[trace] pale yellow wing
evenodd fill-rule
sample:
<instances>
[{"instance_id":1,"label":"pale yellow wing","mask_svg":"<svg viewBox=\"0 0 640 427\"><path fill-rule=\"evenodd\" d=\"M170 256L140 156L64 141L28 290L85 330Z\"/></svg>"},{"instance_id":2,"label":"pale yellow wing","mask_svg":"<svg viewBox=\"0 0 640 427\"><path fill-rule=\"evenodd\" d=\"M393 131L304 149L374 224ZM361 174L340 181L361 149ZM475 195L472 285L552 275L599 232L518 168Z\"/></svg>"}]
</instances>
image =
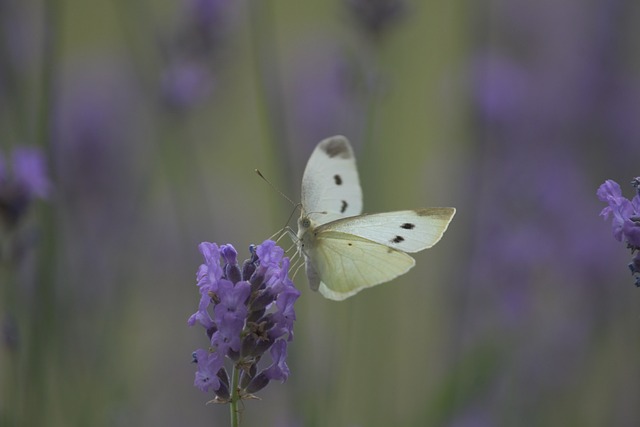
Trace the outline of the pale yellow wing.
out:
<instances>
[{"instance_id":1,"label":"pale yellow wing","mask_svg":"<svg viewBox=\"0 0 640 427\"><path fill-rule=\"evenodd\" d=\"M305 250L308 264L307 271L312 270L316 273L319 280L318 290L324 297L334 300L343 300L355 294L361 290L389 281L409 271L415 264L415 260L405 253L390 247L356 236L339 232L327 231L319 234L313 245Z\"/></svg>"}]
</instances>

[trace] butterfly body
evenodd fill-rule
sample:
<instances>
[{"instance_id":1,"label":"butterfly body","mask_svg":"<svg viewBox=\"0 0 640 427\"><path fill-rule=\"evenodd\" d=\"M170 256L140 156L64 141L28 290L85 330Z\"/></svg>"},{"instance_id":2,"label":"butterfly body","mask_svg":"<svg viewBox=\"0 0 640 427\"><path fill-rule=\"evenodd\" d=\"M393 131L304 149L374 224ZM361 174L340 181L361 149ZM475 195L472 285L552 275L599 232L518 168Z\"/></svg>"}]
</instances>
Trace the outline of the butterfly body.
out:
<instances>
[{"instance_id":1,"label":"butterfly body","mask_svg":"<svg viewBox=\"0 0 640 427\"><path fill-rule=\"evenodd\" d=\"M389 281L409 271L415 264L415 260L407 254L429 248L438 242L455 213L455 208L427 208L372 214L362 214L362 196L353 151L345 137L336 136L320 142L312 154L303 175L302 192L302 214L298 222L298 251L305 256L306 272L311 289L318 291L328 299L343 300L366 288Z\"/></svg>"}]
</instances>

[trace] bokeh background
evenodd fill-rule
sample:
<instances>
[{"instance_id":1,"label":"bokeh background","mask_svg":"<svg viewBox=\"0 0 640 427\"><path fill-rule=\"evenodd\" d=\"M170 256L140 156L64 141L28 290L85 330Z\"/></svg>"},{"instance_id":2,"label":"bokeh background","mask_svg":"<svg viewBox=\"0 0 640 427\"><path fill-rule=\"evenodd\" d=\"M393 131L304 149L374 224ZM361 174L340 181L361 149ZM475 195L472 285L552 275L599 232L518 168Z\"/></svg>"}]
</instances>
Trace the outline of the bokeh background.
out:
<instances>
[{"instance_id":1,"label":"bokeh background","mask_svg":"<svg viewBox=\"0 0 640 427\"><path fill-rule=\"evenodd\" d=\"M0 0L0 153L6 160L17 146L39 147L45 157L51 186L47 198L33 200L18 223L5 222L2 229L0 402L2 426L228 426L228 407L204 404L212 398L193 387L192 351L207 344L202 330L185 325L199 303L194 273L202 260L196 245L202 241L234 244L241 254L283 227L293 207L252 172L256 167L294 201L299 199L299 184L307 158L318 141L334 134L346 134L357 151L366 212L433 206L454 206L459 210L441 243L417 256L417 266L406 276L336 304L310 291L302 273L294 281L303 294L296 305L295 339L289 347L290 380L272 384L243 406L243 426L283 426L636 426L640 421L640 297L627 268L630 252L613 238L594 191L606 178L618 181L631 198L630 179L640 173L640 3L629 0L556 1L492 0L469 1L349 0L186 0L172 1L114 0L109 2Z\"/></svg>"}]
</instances>

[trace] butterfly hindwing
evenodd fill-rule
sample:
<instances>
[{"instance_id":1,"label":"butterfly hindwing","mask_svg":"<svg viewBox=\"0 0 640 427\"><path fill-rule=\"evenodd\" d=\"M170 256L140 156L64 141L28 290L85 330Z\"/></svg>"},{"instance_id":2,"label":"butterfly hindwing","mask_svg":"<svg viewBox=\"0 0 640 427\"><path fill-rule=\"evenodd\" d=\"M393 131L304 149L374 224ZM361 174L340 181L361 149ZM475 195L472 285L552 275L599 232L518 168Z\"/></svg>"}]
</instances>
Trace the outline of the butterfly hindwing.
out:
<instances>
[{"instance_id":1,"label":"butterfly hindwing","mask_svg":"<svg viewBox=\"0 0 640 427\"><path fill-rule=\"evenodd\" d=\"M343 300L366 288L389 281L405 273L415 265L415 260L404 252L352 235L332 231L319 235L314 245L306 250L307 264L311 263L311 270L316 271L320 278L319 291L324 297L334 300Z\"/></svg>"},{"instance_id":2,"label":"butterfly hindwing","mask_svg":"<svg viewBox=\"0 0 640 427\"><path fill-rule=\"evenodd\" d=\"M455 208L425 208L421 209L362 215L337 220L317 227L316 232L319 236L329 232L340 232L361 237L386 246L406 252L416 252L431 247L439 241L455 213Z\"/></svg>"},{"instance_id":3,"label":"butterfly hindwing","mask_svg":"<svg viewBox=\"0 0 640 427\"><path fill-rule=\"evenodd\" d=\"M324 140L317 145L310 158L305 169L302 182L302 206L309 216L320 224L336 219L360 214L362 209L362 192L359 181L353 150L346 138L338 135Z\"/></svg>"}]
</instances>

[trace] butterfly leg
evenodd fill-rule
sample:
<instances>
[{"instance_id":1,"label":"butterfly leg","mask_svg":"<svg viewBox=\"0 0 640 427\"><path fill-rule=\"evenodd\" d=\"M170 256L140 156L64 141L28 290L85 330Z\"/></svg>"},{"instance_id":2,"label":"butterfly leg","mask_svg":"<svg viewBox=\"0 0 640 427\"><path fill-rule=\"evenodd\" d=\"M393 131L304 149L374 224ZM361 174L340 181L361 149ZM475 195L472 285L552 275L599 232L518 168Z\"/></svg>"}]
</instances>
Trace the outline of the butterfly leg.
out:
<instances>
[{"instance_id":1,"label":"butterfly leg","mask_svg":"<svg viewBox=\"0 0 640 427\"><path fill-rule=\"evenodd\" d=\"M292 265L292 270L294 271L292 276L292 280L294 280L297 274L301 267L303 267L305 263L303 259L297 258L294 265Z\"/></svg>"}]
</instances>

